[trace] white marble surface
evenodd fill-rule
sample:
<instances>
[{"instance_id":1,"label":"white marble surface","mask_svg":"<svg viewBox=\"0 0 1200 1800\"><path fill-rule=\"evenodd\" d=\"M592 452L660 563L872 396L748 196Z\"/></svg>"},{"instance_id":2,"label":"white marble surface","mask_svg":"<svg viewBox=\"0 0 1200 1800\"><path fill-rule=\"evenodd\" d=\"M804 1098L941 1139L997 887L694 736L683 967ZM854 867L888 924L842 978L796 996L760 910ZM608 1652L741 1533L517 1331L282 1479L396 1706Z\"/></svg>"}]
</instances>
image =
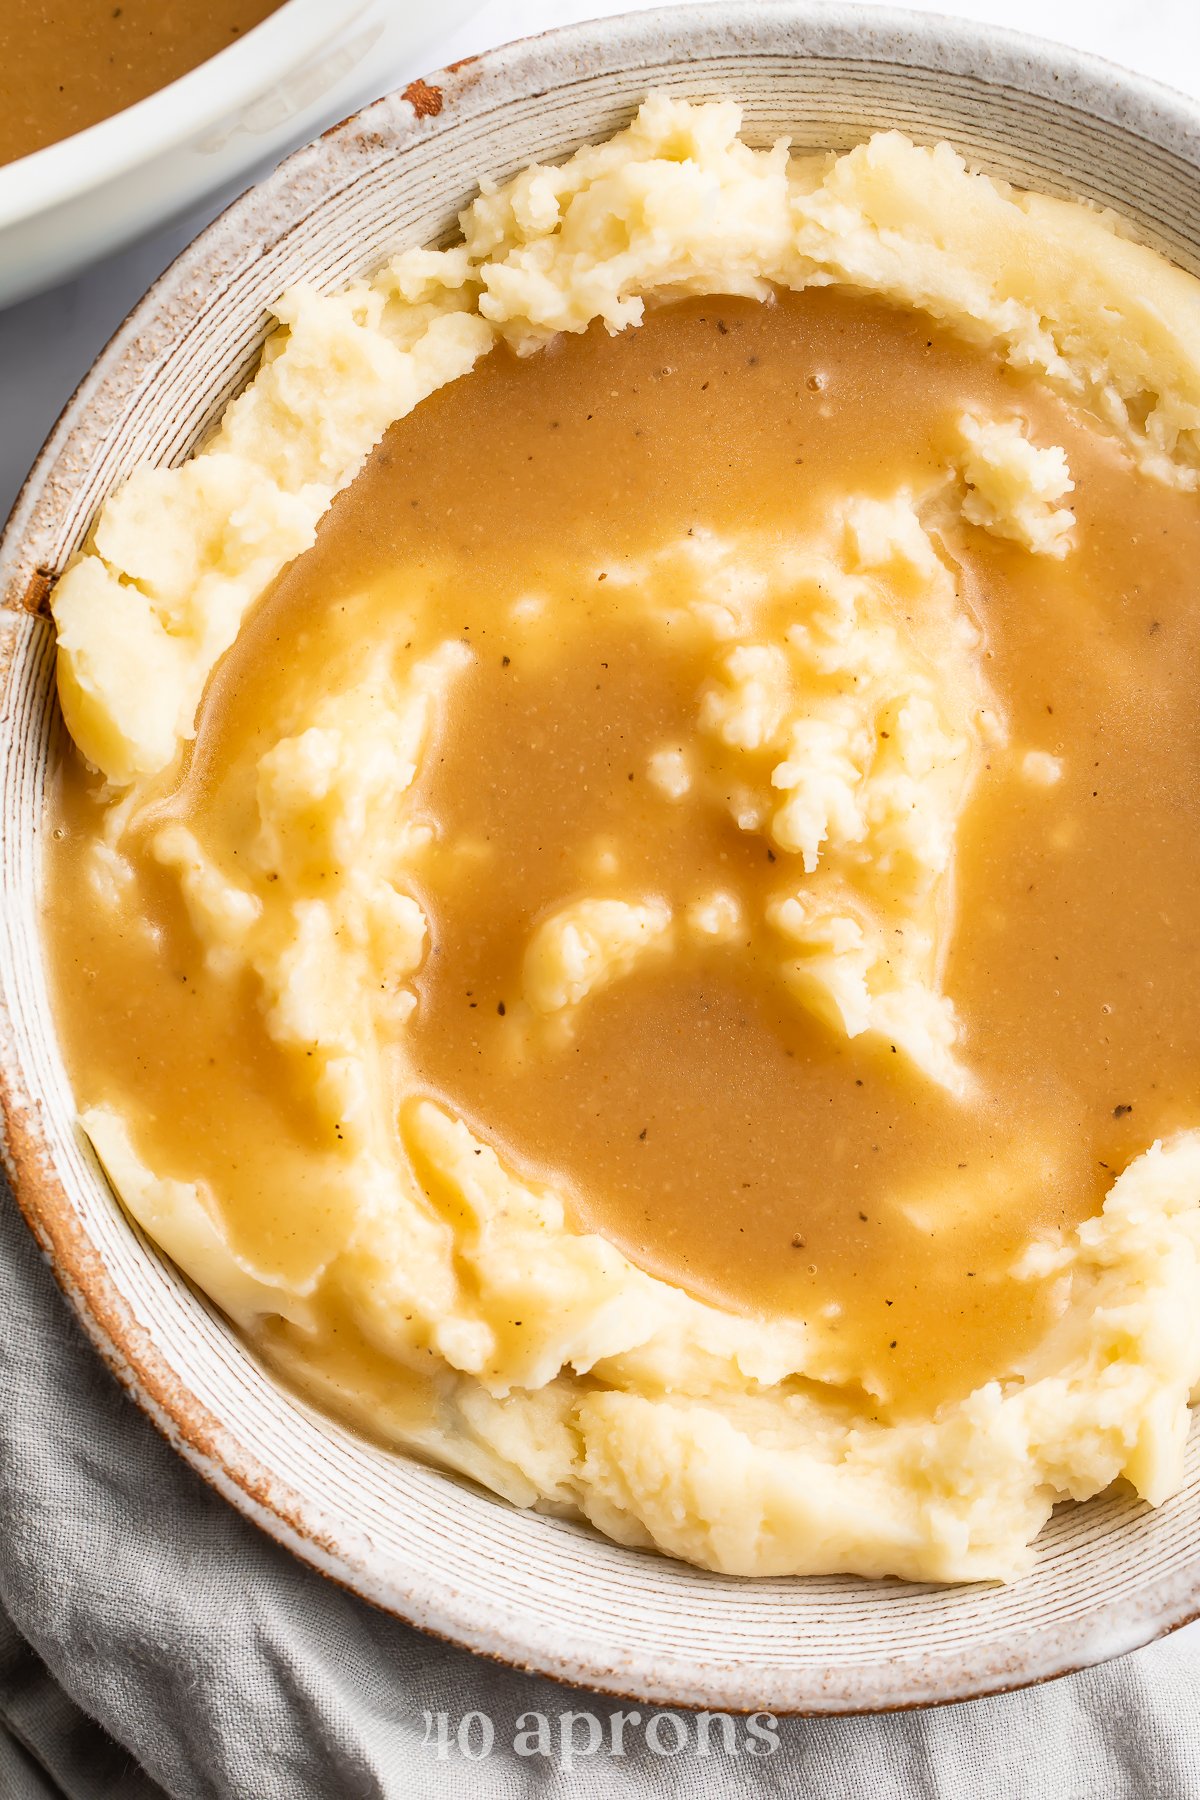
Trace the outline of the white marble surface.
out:
<instances>
[{"instance_id":1,"label":"white marble surface","mask_svg":"<svg viewBox=\"0 0 1200 1800\"><path fill-rule=\"evenodd\" d=\"M147 286L231 195L225 194L184 219L144 239L68 283L0 313L0 517L4 516L54 419L102 345ZM1200 0L957 0L908 0L912 9L985 21L1069 43L1200 96ZM437 41L418 67L397 67L392 87L458 58L565 22L614 13L649 9L652 0L487 0L469 23ZM1181 1634L1200 1643L1200 1623Z\"/></svg>"}]
</instances>

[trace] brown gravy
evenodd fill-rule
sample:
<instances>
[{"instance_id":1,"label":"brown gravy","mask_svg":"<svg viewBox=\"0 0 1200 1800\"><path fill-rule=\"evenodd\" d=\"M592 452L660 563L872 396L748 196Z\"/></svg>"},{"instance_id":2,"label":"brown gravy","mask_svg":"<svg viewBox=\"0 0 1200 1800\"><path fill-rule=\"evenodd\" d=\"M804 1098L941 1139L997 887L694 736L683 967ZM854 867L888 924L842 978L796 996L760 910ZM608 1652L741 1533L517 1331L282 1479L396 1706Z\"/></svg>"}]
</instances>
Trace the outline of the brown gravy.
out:
<instances>
[{"instance_id":1,"label":"brown gravy","mask_svg":"<svg viewBox=\"0 0 1200 1800\"><path fill-rule=\"evenodd\" d=\"M8 163L83 130L142 100L214 56L279 8L283 0L186 0L186 4L164 4L161 0L4 0L0 39L0 164Z\"/></svg>"},{"instance_id":2,"label":"brown gravy","mask_svg":"<svg viewBox=\"0 0 1200 1800\"><path fill-rule=\"evenodd\" d=\"M168 804L200 829L235 829L246 797L221 771L274 742L281 713L370 635L396 631L388 577L400 564L442 571L440 633L463 633L479 654L417 796L453 844L473 838L496 846L476 881L432 863L423 899L433 934L407 1042L418 1084L470 1119L522 1169L560 1181L580 1222L601 1230L645 1268L735 1309L831 1318L850 1358L901 1409L959 1393L1014 1366L1045 1322L1044 1295L1005 1273L1033 1229L1072 1225L1096 1211L1118 1171L1156 1137L1196 1123L1200 1107L1200 717L1193 698L1200 657L1200 502L1135 474L1110 440L1043 388L910 314L832 289L770 303L718 298L663 307L616 340L595 329L522 362L501 350L393 428L358 482L333 505L314 549L283 575L210 685L198 751ZM962 407L1025 412L1038 442L1065 445L1074 477L1079 548L1060 564L961 526L951 533L1016 745L1062 757L1065 777L1050 793L1030 787L1007 752L983 773L960 836L957 927L948 975L980 1097L965 1106L896 1064L885 1046L836 1039L790 1005L769 972L728 950L695 951L590 998L573 1048L512 1073L503 1056L504 1003L532 918L593 885L578 874L598 833L622 837L622 885L682 893L689 868L718 860L747 894L775 880L762 838L689 804L667 809L644 781L647 753L694 713L695 673L631 639L607 601L589 593L550 665L528 670L494 599L542 578L569 546L581 569L698 526L787 532L848 488L881 494L943 462ZM166 1173L209 1179L241 1244L295 1272L313 1263L335 1223L326 1173L248 992L217 1002L203 985L198 949L161 870L140 861L140 903L162 934L79 916L77 858L97 820L88 777L67 755L47 872L48 941L64 1042L80 1103L134 1104L141 1154Z\"/></svg>"}]
</instances>

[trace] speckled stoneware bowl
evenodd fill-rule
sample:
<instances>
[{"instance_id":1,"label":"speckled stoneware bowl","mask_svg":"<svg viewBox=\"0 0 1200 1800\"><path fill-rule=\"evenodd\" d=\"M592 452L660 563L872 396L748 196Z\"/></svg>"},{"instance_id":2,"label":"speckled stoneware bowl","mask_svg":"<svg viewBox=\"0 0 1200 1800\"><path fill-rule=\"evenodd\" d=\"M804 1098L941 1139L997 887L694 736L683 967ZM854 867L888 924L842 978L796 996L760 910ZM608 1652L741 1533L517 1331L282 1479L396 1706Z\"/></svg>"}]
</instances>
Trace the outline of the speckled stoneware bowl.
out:
<instances>
[{"instance_id":1,"label":"speckled stoneware bowl","mask_svg":"<svg viewBox=\"0 0 1200 1800\"><path fill-rule=\"evenodd\" d=\"M517 1511L464 1484L367 1444L279 1390L225 1325L126 1221L79 1136L48 1004L37 933L39 827L57 727L47 592L105 496L136 462L184 459L253 367L272 298L301 275L333 287L376 264L392 249L445 234L482 174L502 179L531 159L554 159L621 126L651 85L694 97L737 95L755 143L789 132L798 145L846 147L877 127L898 125L922 141L948 136L978 165L1022 183L1119 207L1151 242L1200 274L1200 107L1104 64L1017 36L923 16L828 4L751 4L685 8L586 25L497 51L410 85L297 154L203 234L138 306L76 395L38 463L0 546L0 789L3 807L3 915L0 927L0 1044L9 1163L20 1203L87 1330L122 1380L185 1456L237 1506L307 1561L399 1615L478 1649L576 1682L666 1703L782 1710L869 1710L960 1698L1048 1677L1141 1645L1200 1610L1200 1444L1194 1435L1187 1489L1156 1513L1116 1496L1060 1510L1041 1538L1035 1573L1011 1587L946 1588L848 1579L741 1581L620 1548L574 1524Z\"/></svg>"}]
</instances>

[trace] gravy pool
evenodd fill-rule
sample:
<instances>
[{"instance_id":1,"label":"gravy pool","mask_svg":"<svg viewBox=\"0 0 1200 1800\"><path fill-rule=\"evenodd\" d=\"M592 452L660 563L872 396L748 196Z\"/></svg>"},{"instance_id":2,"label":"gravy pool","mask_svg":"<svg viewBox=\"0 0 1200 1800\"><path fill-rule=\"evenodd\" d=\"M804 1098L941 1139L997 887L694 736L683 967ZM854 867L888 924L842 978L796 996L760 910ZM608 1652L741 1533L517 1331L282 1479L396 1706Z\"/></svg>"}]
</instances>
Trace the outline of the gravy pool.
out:
<instances>
[{"instance_id":1,"label":"gravy pool","mask_svg":"<svg viewBox=\"0 0 1200 1800\"><path fill-rule=\"evenodd\" d=\"M157 813L236 830L240 792L227 774L266 748L281 702L321 683L355 641L399 637L393 573L402 564L438 570L439 634L462 635L477 652L418 793L448 843L484 846L475 877L435 856L419 896L433 931L405 1047L418 1085L467 1118L519 1169L558 1180L576 1212L648 1270L740 1311L825 1314L893 1412L925 1407L1017 1366L1046 1323L1045 1294L1006 1275L1032 1230L1072 1225L1097 1210L1116 1173L1155 1137L1193 1123L1200 1086L1200 801L1194 672L1200 658L1200 501L1136 474L1111 440L1049 392L912 314L829 288L771 303L709 298L652 309L641 328L611 340L597 327L524 361L501 349L392 428L360 479L330 509L316 545L275 584L209 686L196 754L162 783ZM787 533L848 488L883 495L946 464L956 417L1020 407L1038 441L1065 445L1075 482L1078 547L1060 564L947 521L944 544L961 569L1014 745L1060 757L1065 775L1049 794L1031 787L1008 752L983 771L960 832L956 926L946 984L965 1026L961 1055L978 1079L975 1099L960 1102L864 1041L840 1041L797 1009L754 961L731 950L687 951L665 968L640 970L588 1001L573 1049L510 1068L502 1051L518 950L538 912L571 897L598 836L620 840L623 883L679 892L700 864L749 895L773 880L764 840L686 800L667 808L645 779L647 756L695 710L693 672L639 643L587 570L693 528ZM92 777L67 753L48 873L48 932L63 1038L80 1102L121 1104L155 1168L209 1181L240 1244L281 1267L329 1226L310 1173L320 1153L248 991L217 998L198 981L200 955L163 871L134 847L139 897L160 935L79 916L76 862L96 819ZM529 668L493 597L561 570L565 550L578 574L553 652Z\"/></svg>"},{"instance_id":2,"label":"gravy pool","mask_svg":"<svg viewBox=\"0 0 1200 1800\"><path fill-rule=\"evenodd\" d=\"M278 9L283 0L186 0L186 4L165 4L160 0L5 0L0 51L0 165L13 161L108 118L152 94L216 54Z\"/></svg>"}]
</instances>

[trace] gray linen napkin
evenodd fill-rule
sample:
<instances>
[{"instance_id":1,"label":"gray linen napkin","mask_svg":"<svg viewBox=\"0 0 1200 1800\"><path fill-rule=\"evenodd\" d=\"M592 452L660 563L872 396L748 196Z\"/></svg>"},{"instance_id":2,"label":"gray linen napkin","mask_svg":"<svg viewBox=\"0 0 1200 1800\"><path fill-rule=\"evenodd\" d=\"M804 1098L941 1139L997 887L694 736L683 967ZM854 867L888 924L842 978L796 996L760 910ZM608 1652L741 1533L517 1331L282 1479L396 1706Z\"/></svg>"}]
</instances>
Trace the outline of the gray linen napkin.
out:
<instances>
[{"instance_id":1,"label":"gray linen napkin","mask_svg":"<svg viewBox=\"0 0 1200 1800\"><path fill-rule=\"evenodd\" d=\"M913 1714L838 1720L781 1719L767 1741L736 1725L733 1754L725 1754L719 1729L701 1758L695 1720L678 1713L647 1734L648 1708L619 1758L608 1752L617 1703L485 1662L389 1619L300 1565L213 1494L169 1448L108 1374L75 1325L6 1190L0 1188L0 1789L3 1800L415 1800L432 1795L488 1800L600 1796L785 1795L842 1800L1196 1800L1200 1790L1200 1643L1192 1632L1101 1669L1028 1692Z\"/></svg>"}]
</instances>

